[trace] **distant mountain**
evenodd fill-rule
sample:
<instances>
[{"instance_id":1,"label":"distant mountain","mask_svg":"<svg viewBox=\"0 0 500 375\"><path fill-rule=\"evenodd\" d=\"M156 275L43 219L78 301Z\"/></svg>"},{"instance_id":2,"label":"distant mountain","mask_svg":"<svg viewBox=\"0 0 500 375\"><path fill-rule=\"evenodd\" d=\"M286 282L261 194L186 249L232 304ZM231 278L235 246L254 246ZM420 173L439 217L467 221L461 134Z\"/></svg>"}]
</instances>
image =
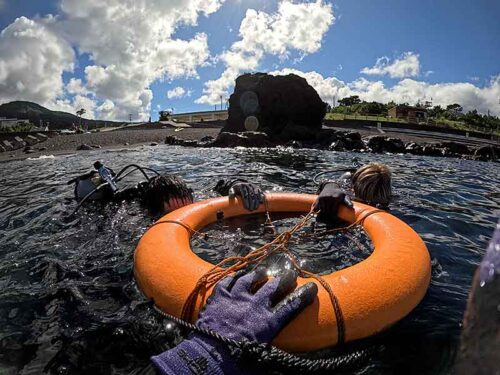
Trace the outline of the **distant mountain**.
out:
<instances>
[{"instance_id":1,"label":"distant mountain","mask_svg":"<svg viewBox=\"0 0 500 375\"><path fill-rule=\"evenodd\" d=\"M70 128L74 125L72 124L79 125L79 118L75 115L70 113L50 110L42 106L32 102L22 101L15 101L1 105L0 106L0 117L23 119L28 119L34 126L40 126L42 121L44 127L48 122L50 130ZM120 122L102 121L96 120L90 120L82 118L82 125L88 126L89 129L92 129L111 125L117 126L123 124Z\"/></svg>"}]
</instances>

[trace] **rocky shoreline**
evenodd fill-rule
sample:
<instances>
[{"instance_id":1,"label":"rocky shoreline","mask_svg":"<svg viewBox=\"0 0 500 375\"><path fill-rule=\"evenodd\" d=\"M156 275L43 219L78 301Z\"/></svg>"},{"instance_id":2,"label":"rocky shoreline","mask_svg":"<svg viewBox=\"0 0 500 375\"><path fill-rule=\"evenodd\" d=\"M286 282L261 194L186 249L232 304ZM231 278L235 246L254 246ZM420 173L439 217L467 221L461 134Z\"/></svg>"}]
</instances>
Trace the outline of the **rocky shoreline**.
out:
<instances>
[{"instance_id":1,"label":"rocky shoreline","mask_svg":"<svg viewBox=\"0 0 500 375\"><path fill-rule=\"evenodd\" d=\"M489 161L498 161L500 157L500 147L489 144L466 144L461 142L446 140L439 141L421 136L409 136L402 133L400 138L393 135L379 135L372 132L341 129L324 128L318 132L314 138L304 141L290 141L276 140L261 132L247 132L233 133L221 131L219 127L211 128L188 128L181 130L171 129L143 129L114 131L86 134L61 135L53 134L49 135L39 134L11 137L6 146L10 145L12 149L0 148L0 161L18 160L45 155L54 155L88 151L103 148L126 148L147 145L157 146L163 144L190 147L278 147L305 148L336 151L406 154L441 157L455 157L474 160Z\"/></svg>"},{"instance_id":2,"label":"rocky shoreline","mask_svg":"<svg viewBox=\"0 0 500 375\"><path fill-rule=\"evenodd\" d=\"M414 141L404 142L400 138L378 135L363 137L359 132L328 129L322 129L316 136L315 140L299 141L280 141L272 140L266 133L256 132L244 132L238 133L222 132L216 137L208 136L198 140L185 140L174 135L167 136L165 143L169 145L192 147L219 147L223 148L244 147L275 147L280 146L296 148L306 148L335 151L346 151L380 153L407 154L426 156L445 157L456 157L473 160L488 161L498 161L500 157L500 147L491 145L476 146L472 147L462 143L451 141L432 143L418 143Z\"/></svg>"}]
</instances>

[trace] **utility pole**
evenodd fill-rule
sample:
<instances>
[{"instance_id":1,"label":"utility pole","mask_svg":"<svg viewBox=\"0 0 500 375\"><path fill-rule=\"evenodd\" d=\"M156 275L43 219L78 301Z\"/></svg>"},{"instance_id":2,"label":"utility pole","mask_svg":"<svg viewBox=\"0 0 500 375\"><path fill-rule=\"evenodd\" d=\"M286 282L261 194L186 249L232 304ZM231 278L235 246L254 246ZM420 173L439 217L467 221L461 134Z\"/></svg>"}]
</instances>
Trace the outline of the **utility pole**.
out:
<instances>
[{"instance_id":1,"label":"utility pole","mask_svg":"<svg viewBox=\"0 0 500 375\"><path fill-rule=\"evenodd\" d=\"M223 97L224 96L220 95L221 107L220 108L222 112L223 109Z\"/></svg>"},{"instance_id":2,"label":"utility pole","mask_svg":"<svg viewBox=\"0 0 500 375\"><path fill-rule=\"evenodd\" d=\"M132 120L132 114L129 114L129 121L131 124Z\"/></svg>"}]
</instances>

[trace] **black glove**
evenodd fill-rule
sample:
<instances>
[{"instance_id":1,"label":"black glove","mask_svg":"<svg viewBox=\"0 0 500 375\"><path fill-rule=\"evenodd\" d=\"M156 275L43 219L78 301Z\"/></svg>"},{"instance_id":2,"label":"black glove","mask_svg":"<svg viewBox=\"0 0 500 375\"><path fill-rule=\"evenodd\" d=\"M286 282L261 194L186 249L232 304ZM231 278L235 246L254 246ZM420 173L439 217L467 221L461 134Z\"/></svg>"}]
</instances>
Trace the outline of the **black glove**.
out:
<instances>
[{"instance_id":1,"label":"black glove","mask_svg":"<svg viewBox=\"0 0 500 375\"><path fill-rule=\"evenodd\" d=\"M329 218L335 217L341 204L344 204L350 208L354 208L352 202L349 196L340 188L338 184L333 182L330 182L325 184L319 195L319 196L314 204L314 209L320 211L319 219L322 220Z\"/></svg>"},{"instance_id":2,"label":"black glove","mask_svg":"<svg viewBox=\"0 0 500 375\"><path fill-rule=\"evenodd\" d=\"M247 210L252 211L256 210L264 201L264 194L260 188L256 185L251 183L245 182L240 182L232 186L229 192L229 197L233 196L238 195L242 197L244 206Z\"/></svg>"},{"instance_id":3,"label":"black glove","mask_svg":"<svg viewBox=\"0 0 500 375\"><path fill-rule=\"evenodd\" d=\"M242 179L236 179L227 181L221 179L214 188L214 192L215 191L224 196L228 195L232 197L238 195L242 197L244 206L247 210L252 211L256 210L260 204L264 202L264 194L262 190L258 186L247 181Z\"/></svg>"}]
</instances>

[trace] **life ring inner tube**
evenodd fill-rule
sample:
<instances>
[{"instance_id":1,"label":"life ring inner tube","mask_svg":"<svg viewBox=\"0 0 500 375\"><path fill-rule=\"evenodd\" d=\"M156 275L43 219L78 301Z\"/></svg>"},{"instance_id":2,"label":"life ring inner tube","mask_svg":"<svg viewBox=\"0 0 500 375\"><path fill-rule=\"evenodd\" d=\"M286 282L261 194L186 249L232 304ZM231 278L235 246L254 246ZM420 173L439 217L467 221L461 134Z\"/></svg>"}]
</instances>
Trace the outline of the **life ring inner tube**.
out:
<instances>
[{"instance_id":1,"label":"life ring inner tube","mask_svg":"<svg viewBox=\"0 0 500 375\"><path fill-rule=\"evenodd\" d=\"M368 258L354 265L324 276L338 299L345 327L345 342L367 337L386 329L404 317L417 306L424 296L430 283L431 271L430 256L424 243L417 233L406 224L387 212L378 212L371 214L376 208L359 203L354 203L354 210L342 207L338 217L352 224L366 215L362 224L374 246L374 251ZM227 218L248 214L239 198L222 197L198 202L175 211L163 217L143 235L136 249L134 257L134 274L140 288L148 298L152 298L157 306L166 313L180 317L184 304L200 278L214 266L200 258L190 249L191 228L197 231L222 217ZM336 318L329 295L318 283L318 298L289 324L272 343L285 351L296 352L312 351L336 345L339 341ZM270 212L308 212L316 199L315 195L280 193L266 195L267 207ZM195 317L212 291L208 290L197 300ZM317 280L298 278L298 286ZM266 207L262 204L256 212L265 212Z\"/></svg>"}]
</instances>

